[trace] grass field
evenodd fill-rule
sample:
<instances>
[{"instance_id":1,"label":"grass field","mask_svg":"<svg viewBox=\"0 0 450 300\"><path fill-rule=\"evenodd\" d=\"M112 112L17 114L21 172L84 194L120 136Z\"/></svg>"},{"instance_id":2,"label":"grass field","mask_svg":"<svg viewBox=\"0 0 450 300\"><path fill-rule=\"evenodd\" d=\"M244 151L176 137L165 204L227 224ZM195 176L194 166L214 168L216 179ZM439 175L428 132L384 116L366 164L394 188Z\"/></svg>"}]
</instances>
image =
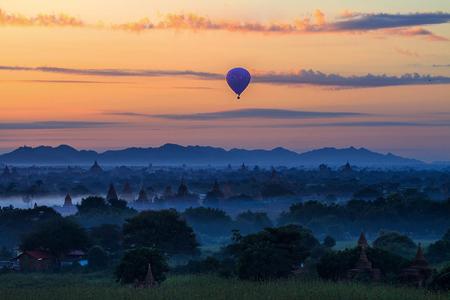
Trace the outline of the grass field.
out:
<instances>
[{"instance_id":1,"label":"grass field","mask_svg":"<svg viewBox=\"0 0 450 300\"><path fill-rule=\"evenodd\" d=\"M8 274L0 276L0 299L4 300L29 299L57 300L82 299L98 299L102 300L123 299L181 299L185 300L194 299L276 299L345 300L361 299L368 300L398 299L407 300L427 300L450 299L450 294L432 294L422 290L375 285L366 285L312 281L306 281L295 279L264 283L245 282L232 279L224 279L213 276L171 276L160 287L153 289L137 289L119 286L111 279L100 274L88 274L76 275L66 274L54 275L32 274Z\"/></svg>"}]
</instances>

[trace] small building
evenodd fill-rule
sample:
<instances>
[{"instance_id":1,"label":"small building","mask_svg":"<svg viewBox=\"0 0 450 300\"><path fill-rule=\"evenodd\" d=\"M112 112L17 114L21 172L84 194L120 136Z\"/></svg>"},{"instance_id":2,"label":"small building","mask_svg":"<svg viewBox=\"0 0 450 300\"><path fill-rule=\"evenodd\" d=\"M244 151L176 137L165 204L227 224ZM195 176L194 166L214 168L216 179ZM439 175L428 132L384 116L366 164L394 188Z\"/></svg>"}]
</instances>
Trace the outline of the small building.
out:
<instances>
[{"instance_id":1,"label":"small building","mask_svg":"<svg viewBox=\"0 0 450 300\"><path fill-rule=\"evenodd\" d=\"M403 269L400 275L400 281L407 284L413 285L417 287L423 287L431 277L432 273L432 270L424 256L423 251L421 244L419 244L415 258L409 267Z\"/></svg>"},{"instance_id":2,"label":"small building","mask_svg":"<svg viewBox=\"0 0 450 300\"><path fill-rule=\"evenodd\" d=\"M24 251L15 258L18 260L21 271L29 272L36 271L48 271L52 270L57 269L59 265L56 257L50 253L45 251L37 250L32 250L28 251Z\"/></svg>"},{"instance_id":3,"label":"small building","mask_svg":"<svg viewBox=\"0 0 450 300\"><path fill-rule=\"evenodd\" d=\"M69 252L61 259L61 267L65 267L72 266L75 264L79 264L79 265L83 266L87 265L87 259L86 254L84 251L80 250L73 250Z\"/></svg>"}]
</instances>

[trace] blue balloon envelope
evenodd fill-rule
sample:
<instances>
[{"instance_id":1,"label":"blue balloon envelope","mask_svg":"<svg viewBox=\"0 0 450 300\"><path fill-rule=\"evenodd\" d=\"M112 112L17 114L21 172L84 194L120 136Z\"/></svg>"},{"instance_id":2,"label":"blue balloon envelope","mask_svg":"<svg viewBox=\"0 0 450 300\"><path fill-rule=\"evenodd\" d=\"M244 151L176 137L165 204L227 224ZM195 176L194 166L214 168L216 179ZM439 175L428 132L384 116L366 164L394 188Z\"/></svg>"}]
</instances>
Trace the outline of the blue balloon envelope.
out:
<instances>
[{"instance_id":1,"label":"blue balloon envelope","mask_svg":"<svg viewBox=\"0 0 450 300\"><path fill-rule=\"evenodd\" d=\"M236 93L238 97L236 98L240 99L240 96L248 86L251 80L251 75L246 69L238 67L240 68L235 68L229 71L226 77L227 82L231 89Z\"/></svg>"}]
</instances>

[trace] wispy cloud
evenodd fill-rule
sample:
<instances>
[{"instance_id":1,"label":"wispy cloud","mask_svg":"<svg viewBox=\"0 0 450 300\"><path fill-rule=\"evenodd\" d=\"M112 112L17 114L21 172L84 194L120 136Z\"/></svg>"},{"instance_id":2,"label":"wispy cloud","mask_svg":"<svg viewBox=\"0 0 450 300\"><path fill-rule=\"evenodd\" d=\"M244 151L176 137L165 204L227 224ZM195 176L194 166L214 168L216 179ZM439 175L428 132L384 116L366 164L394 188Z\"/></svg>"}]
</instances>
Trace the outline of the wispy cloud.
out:
<instances>
[{"instance_id":1,"label":"wispy cloud","mask_svg":"<svg viewBox=\"0 0 450 300\"><path fill-rule=\"evenodd\" d=\"M252 78L252 82L279 85L308 85L357 88L372 87L384 87L389 86L412 85L450 84L450 77L443 76L423 75L415 73L413 74L404 74L400 76L392 76L384 74L376 75L370 74L359 76L345 76L337 74L327 74L319 71L309 70L301 70L298 72L287 73L267 72L266 73L256 72ZM79 69L52 67L35 67L13 66L0 66L0 71L23 71L53 73L75 75L112 77L189 77L204 80L224 80L224 75L216 73L187 70L136 70L114 69Z\"/></svg>"},{"instance_id":2,"label":"wispy cloud","mask_svg":"<svg viewBox=\"0 0 450 300\"><path fill-rule=\"evenodd\" d=\"M132 84L132 82L128 82L108 81L102 81L82 80L41 80L31 79L29 80L25 79L23 80L0 80L0 83L6 83L4 82L11 83L9 82L30 83L45 83L64 84Z\"/></svg>"},{"instance_id":3,"label":"wispy cloud","mask_svg":"<svg viewBox=\"0 0 450 300\"><path fill-rule=\"evenodd\" d=\"M433 64L432 67L437 68L450 68L450 64Z\"/></svg>"},{"instance_id":4,"label":"wispy cloud","mask_svg":"<svg viewBox=\"0 0 450 300\"><path fill-rule=\"evenodd\" d=\"M180 71L178 70L138 70L116 69L78 69L70 68L48 67L35 67L13 66L0 66L0 70L15 71L28 71L74 75L98 76L115 77L168 77L173 76L192 77L196 77L204 79L223 79L223 75L214 73L185 70Z\"/></svg>"},{"instance_id":5,"label":"wispy cloud","mask_svg":"<svg viewBox=\"0 0 450 300\"><path fill-rule=\"evenodd\" d=\"M33 17L27 17L15 14L9 14L4 11L0 10L0 26L18 26L73 27L96 28L134 32L142 32L152 30L189 30L193 31L214 30L220 30L232 32L252 32L270 34L296 34L339 33L348 33L357 32L361 33L386 29L400 29L396 31L385 31L386 34L393 34L407 36L422 36L434 40L448 40L444 37L440 37L425 29L414 29L414 27L428 25L449 23L450 19L450 13L443 12L398 14L374 13L374 14L346 12L339 19L328 22L325 14L320 10L315 10L310 17L296 19L290 22L282 22L282 21L267 23L255 21L229 20L219 20L195 14L167 14L157 21L146 18L125 23L107 25L103 22L88 24L77 18L64 14L57 15L51 14L43 14Z\"/></svg>"},{"instance_id":6,"label":"wispy cloud","mask_svg":"<svg viewBox=\"0 0 450 300\"><path fill-rule=\"evenodd\" d=\"M368 114L351 112L322 112L304 111L281 109L274 109L252 108L250 109L233 110L225 111L204 113L184 114L145 114L130 112L118 112L106 113L110 115L125 116L140 117L157 118L175 120L212 120L235 119L300 119L323 118L334 118L349 117L366 116Z\"/></svg>"},{"instance_id":7,"label":"wispy cloud","mask_svg":"<svg viewBox=\"0 0 450 300\"><path fill-rule=\"evenodd\" d=\"M320 123L284 124L262 125L260 127L280 128L315 127L450 127L450 122L414 122L392 121L357 121L353 122L330 122Z\"/></svg>"},{"instance_id":8,"label":"wispy cloud","mask_svg":"<svg viewBox=\"0 0 450 300\"><path fill-rule=\"evenodd\" d=\"M0 130L32 130L39 129L37 130L48 129L75 129L92 128L107 127L117 125L121 123L113 122L99 122L77 121L44 121L40 122L0 122Z\"/></svg>"},{"instance_id":9,"label":"wispy cloud","mask_svg":"<svg viewBox=\"0 0 450 300\"><path fill-rule=\"evenodd\" d=\"M441 36L435 34L429 30L423 28L417 27L414 27L410 28L393 28L385 30L384 33L392 35L397 35L407 37L421 36L430 41L448 41L448 38Z\"/></svg>"},{"instance_id":10,"label":"wispy cloud","mask_svg":"<svg viewBox=\"0 0 450 300\"><path fill-rule=\"evenodd\" d=\"M395 51L400 54L405 56L414 57L420 57L420 56L417 52L406 49L399 48L395 48Z\"/></svg>"}]
</instances>

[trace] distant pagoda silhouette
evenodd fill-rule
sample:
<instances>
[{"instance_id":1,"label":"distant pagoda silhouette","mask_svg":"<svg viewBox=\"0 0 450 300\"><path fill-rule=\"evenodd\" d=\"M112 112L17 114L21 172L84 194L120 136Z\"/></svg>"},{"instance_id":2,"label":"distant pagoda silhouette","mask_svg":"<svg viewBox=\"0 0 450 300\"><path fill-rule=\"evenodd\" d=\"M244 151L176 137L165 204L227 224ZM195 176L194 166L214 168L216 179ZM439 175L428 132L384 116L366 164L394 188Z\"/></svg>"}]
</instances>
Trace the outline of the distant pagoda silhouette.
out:
<instances>
[{"instance_id":1,"label":"distant pagoda silhouette","mask_svg":"<svg viewBox=\"0 0 450 300\"><path fill-rule=\"evenodd\" d=\"M5 177L9 177L11 174L11 172L7 165L6 164L3 170L2 176Z\"/></svg>"},{"instance_id":2,"label":"distant pagoda silhouette","mask_svg":"<svg viewBox=\"0 0 450 300\"><path fill-rule=\"evenodd\" d=\"M73 207L72 199L69 193L68 192L65 198L63 207Z\"/></svg>"},{"instance_id":3,"label":"distant pagoda silhouette","mask_svg":"<svg viewBox=\"0 0 450 300\"><path fill-rule=\"evenodd\" d=\"M123 187L122 194L121 193L121 198L127 201L132 201L133 199L133 192L130 184L129 181L126 181Z\"/></svg>"},{"instance_id":4,"label":"distant pagoda silhouette","mask_svg":"<svg viewBox=\"0 0 450 300\"><path fill-rule=\"evenodd\" d=\"M103 172L103 170L99 165L97 161L96 160L89 170L90 174L91 173L97 174Z\"/></svg>"},{"instance_id":5,"label":"distant pagoda silhouette","mask_svg":"<svg viewBox=\"0 0 450 300\"><path fill-rule=\"evenodd\" d=\"M109 187L108 193L107 194L106 199L108 202L117 200L119 199L115 188L114 186L115 185L111 183Z\"/></svg>"},{"instance_id":6,"label":"distant pagoda silhouette","mask_svg":"<svg viewBox=\"0 0 450 300\"><path fill-rule=\"evenodd\" d=\"M142 187L139 192L138 197L136 201L138 203L145 204L143 203L148 203L150 202L148 198L147 192L146 192L144 187Z\"/></svg>"}]
</instances>

